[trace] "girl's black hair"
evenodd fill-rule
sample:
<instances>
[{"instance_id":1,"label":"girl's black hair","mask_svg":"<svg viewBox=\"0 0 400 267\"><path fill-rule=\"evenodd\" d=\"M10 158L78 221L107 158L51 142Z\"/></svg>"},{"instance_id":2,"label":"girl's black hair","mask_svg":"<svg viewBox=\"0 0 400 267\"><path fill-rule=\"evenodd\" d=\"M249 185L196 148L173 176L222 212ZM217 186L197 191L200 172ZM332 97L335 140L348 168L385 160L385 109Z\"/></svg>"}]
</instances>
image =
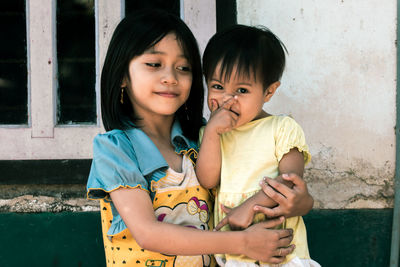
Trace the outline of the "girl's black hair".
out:
<instances>
[{"instance_id":1,"label":"girl's black hair","mask_svg":"<svg viewBox=\"0 0 400 267\"><path fill-rule=\"evenodd\" d=\"M225 80L230 79L233 70L237 65L236 74L240 76L243 75L248 78L252 77L257 80L257 76L261 76L262 83L265 91L272 83L280 80L285 66L285 54L286 48L282 42L266 27L257 27L242 25L235 25L215 34L209 41L204 52L203 59L203 73L207 82L211 79L219 63L221 63L219 77L216 78Z\"/></svg>"},{"instance_id":2,"label":"girl's black hair","mask_svg":"<svg viewBox=\"0 0 400 267\"><path fill-rule=\"evenodd\" d=\"M115 129L125 129L134 127L138 127L138 121L141 119L137 117L127 94L124 92L124 103L120 104L121 92L121 85L125 77L129 77L129 63L133 58L142 54L148 49L155 45L165 36L170 33L174 33L183 50L191 66L192 76L192 84L189 97L185 104L178 109L175 116L180 122L184 136L197 141L199 129L203 125L202 115L204 96L204 90L202 80L201 61L198 46L195 38L190 30L182 20L174 15L165 11L152 9L150 10L142 10L130 14L121 21L116 28L111 39L105 59L101 75L101 104L102 118L105 129L108 131Z\"/></svg>"}]
</instances>

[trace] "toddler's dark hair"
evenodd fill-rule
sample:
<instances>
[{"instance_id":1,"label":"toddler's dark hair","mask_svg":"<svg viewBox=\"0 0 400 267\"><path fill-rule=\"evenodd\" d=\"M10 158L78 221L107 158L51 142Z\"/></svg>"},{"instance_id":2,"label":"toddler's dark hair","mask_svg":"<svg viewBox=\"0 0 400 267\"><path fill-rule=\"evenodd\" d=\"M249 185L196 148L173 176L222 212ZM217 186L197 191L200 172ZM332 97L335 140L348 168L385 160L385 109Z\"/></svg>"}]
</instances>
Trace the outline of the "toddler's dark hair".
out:
<instances>
[{"instance_id":1,"label":"toddler's dark hair","mask_svg":"<svg viewBox=\"0 0 400 267\"><path fill-rule=\"evenodd\" d=\"M210 40L207 45L203 57L203 73L207 82L211 79L219 63L221 63L220 68L219 79L225 80L230 79L233 69L237 66L236 72L237 75L249 78L261 79L265 91L272 83L280 80L285 66L285 54L286 48L279 38L266 27L257 27L242 25L235 25L215 34Z\"/></svg>"},{"instance_id":2,"label":"toddler's dark hair","mask_svg":"<svg viewBox=\"0 0 400 267\"><path fill-rule=\"evenodd\" d=\"M120 104L121 92L121 85L124 78L129 78L129 63L133 58L142 54L148 49L155 45L165 36L170 33L174 33L191 67L192 77L192 84L189 97L185 104L177 110L175 118L179 120L184 135L193 140L197 140L199 129L203 124L202 115L204 96L204 90L202 80L201 61L198 46L195 38L189 28L181 19L170 13L160 10L153 9L149 10L142 10L132 13L126 17L119 23L114 32L108 48L101 75L101 104L102 118L104 126L107 131L115 129L126 129L132 127L140 127L140 118L137 117L128 96L124 92L124 103Z\"/></svg>"}]
</instances>

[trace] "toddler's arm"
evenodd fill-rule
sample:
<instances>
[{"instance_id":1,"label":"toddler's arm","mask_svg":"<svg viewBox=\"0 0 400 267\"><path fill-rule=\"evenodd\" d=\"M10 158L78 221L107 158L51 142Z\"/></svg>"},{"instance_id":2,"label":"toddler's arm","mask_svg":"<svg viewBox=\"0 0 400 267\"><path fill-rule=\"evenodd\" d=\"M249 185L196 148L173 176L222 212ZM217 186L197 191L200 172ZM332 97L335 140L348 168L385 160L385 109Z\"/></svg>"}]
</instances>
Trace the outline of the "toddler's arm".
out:
<instances>
[{"instance_id":1,"label":"toddler's arm","mask_svg":"<svg viewBox=\"0 0 400 267\"><path fill-rule=\"evenodd\" d=\"M151 200L147 192L137 188L133 189L121 188L110 193L113 202L115 206L132 235L140 246L144 249L157 252L173 255L194 255L224 253L231 254L243 254L254 259L272 263L281 263L285 258L285 256L292 252L294 248L291 244L293 231L286 229L279 230L267 229L283 223L283 217L278 218L252 226L244 231L228 232L205 231L158 221L155 216Z\"/></svg>"},{"instance_id":2,"label":"toddler's arm","mask_svg":"<svg viewBox=\"0 0 400 267\"><path fill-rule=\"evenodd\" d=\"M259 183L263 189L252 197L248 199L239 206L231 210L225 207L221 207L227 215L215 228L218 230L228 223L232 229L242 229L247 227L251 224L256 212L261 212L265 214L270 218L279 216L292 217L306 214L312 207L313 203L313 199L308 192L305 182L301 178L304 171L304 161L303 154L294 148L284 155L279 163L279 172L283 174L274 179L267 178Z\"/></svg>"},{"instance_id":3,"label":"toddler's arm","mask_svg":"<svg viewBox=\"0 0 400 267\"><path fill-rule=\"evenodd\" d=\"M221 159L220 134L221 134L230 130L234 127L237 119L237 115L229 109L235 103L236 99L232 97L219 108L216 100L212 100L211 105L211 116L205 128L195 168L197 177L201 185L205 188L210 189L215 187L220 183Z\"/></svg>"}]
</instances>

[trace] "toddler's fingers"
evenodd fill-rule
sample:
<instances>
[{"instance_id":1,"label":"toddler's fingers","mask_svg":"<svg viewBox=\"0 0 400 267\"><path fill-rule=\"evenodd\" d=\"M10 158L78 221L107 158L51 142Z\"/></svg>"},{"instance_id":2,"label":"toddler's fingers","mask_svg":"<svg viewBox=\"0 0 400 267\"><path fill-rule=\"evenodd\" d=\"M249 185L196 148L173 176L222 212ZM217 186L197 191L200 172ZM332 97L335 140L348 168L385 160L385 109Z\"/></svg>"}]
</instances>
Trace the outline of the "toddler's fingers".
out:
<instances>
[{"instance_id":1,"label":"toddler's fingers","mask_svg":"<svg viewBox=\"0 0 400 267\"><path fill-rule=\"evenodd\" d=\"M230 110L230 109L232 106L237 100L237 98L235 97L230 97L228 100L223 103L221 107L225 109Z\"/></svg>"},{"instance_id":2,"label":"toddler's fingers","mask_svg":"<svg viewBox=\"0 0 400 267\"><path fill-rule=\"evenodd\" d=\"M283 223L284 222L284 218L283 216L279 216L281 217L271 219L269 220L258 223L256 224L258 224L265 228L273 228Z\"/></svg>"},{"instance_id":3,"label":"toddler's fingers","mask_svg":"<svg viewBox=\"0 0 400 267\"><path fill-rule=\"evenodd\" d=\"M226 205L221 204L220 207L223 212L227 214L232 210L231 208L224 206Z\"/></svg>"},{"instance_id":4,"label":"toddler's fingers","mask_svg":"<svg viewBox=\"0 0 400 267\"><path fill-rule=\"evenodd\" d=\"M266 218L273 218L284 215L280 206L279 206L272 208L265 207L257 205L255 205L253 209L258 213L262 213L268 217Z\"/></svg>"},{"instance_id":5,"label":"toddler's fingers","mask_svg":"<svg viewBox=\"0 0 400 267\"><path fill-rule=\"evenodd\" d=\"M218 102L214 99L209 100L212 102L210 103L211 105L210 109L211 113L215 112L219 107Z\"/></svg>"},{"instance_id":6,"label":"toddler's fingers","mask_svg":"<svg viewBox=\"0 0 400 267\"><path fill-rule=\"evenodd\" d=\"M225 217L215 226L214 231L218 231L224 226L227 224L228 224L228 217Z\"/></svg>"}]
</instances>

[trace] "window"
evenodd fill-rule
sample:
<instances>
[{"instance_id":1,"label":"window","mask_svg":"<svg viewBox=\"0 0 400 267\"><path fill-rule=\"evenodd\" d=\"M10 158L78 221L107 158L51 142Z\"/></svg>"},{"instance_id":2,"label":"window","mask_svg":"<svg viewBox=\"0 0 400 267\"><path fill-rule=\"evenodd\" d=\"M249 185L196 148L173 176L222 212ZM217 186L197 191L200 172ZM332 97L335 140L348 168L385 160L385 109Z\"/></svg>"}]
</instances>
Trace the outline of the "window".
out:
<instances>
[{"instance_id":1,"label":"window","mask_svg":"<svg viewBox=\"0 0 400 267\"><path fill-rule=\"evenodd\" d=\"M133 0L129 1L129 0L125 2L126 8L126 14L128 14L136 10L144 8L156 8L165 10L174 14L178 16L180 16L180 1L178 0L157 0L137 1Z\"/></svg>"},{"instance_id":2,"label":"window","mask_svg":"<svg viewBox=\"0 0 400 267\"><path fill-rule=\"evenodd\" d=\"M21 124L28 124L27 85L27 64L26 33L25 0L16 0L14 1L3 1L0 11L0 36L2 36L0 55L0 124L16 125Z\"/></svg>"},{"instance_id":3,"label":"window","mask_svg":"<svg viewBox=\"0 0 400 267\"><path fill-rule=\"evenodd\" d=\"M96 102L95 79L96 74L95 59L95 27L94 0L69 0L69 1L57 1L57 45L58 81L57 124L96 124L97 120L96 107Z\"/></svg>"},{"instance_id":4,"label":"window","mask_svg":"<svg viewBox=\"0 0 400 267\"><path fill-rule=\"evenodd\" d=\"M15 164L12 166L54 166L53 168L69 169L71 161L82 160L74 165L87 161L92 157L92 143L94 136L102 131L99 89L100 71L113 30L125 13L145 6L151 8L158 5L182 17L193 31L202 49L211 35L215 32L215 0L154 0L150 1L120 0L38 0L32 1L14 0L0 2L0 18L2 25L0 32L4 37L0 45L0 165ZM58 177L57 181L61 181L63 177ZM7 177L2 177L7 184ZM41 172L42 177L47 172ZM19 179L14 174L13 179Z\"/></svg>"}]
</instances>

